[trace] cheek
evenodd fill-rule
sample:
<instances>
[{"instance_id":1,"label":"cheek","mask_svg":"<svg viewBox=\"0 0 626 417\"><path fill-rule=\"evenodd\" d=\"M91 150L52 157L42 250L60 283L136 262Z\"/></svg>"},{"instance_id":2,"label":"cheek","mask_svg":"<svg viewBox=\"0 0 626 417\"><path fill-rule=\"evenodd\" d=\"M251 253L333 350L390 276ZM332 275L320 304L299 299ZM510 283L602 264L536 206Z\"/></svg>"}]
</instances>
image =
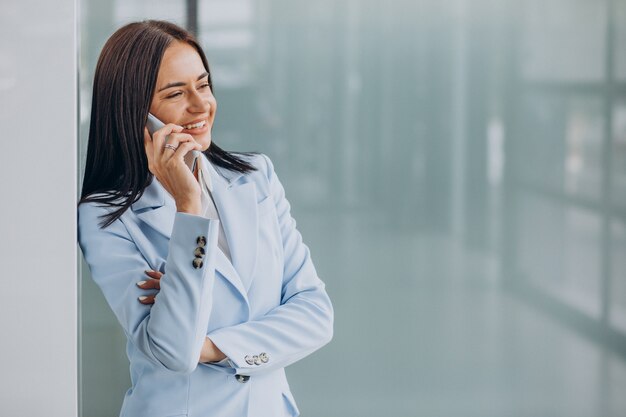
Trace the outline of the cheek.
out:
<instances>
[{"instance_id":1,"label":"cheek","mask_svg":"<svg viewBox=\"0 0 626 417\"><path fill-rule=\"evenodd\" d=\"M149 109L149 113L150 113L156 116L156 113L158 113L158 107L153 101L150 105Z\"/></svg>"},{"instance_id":2,"label":"cheek","mask_svg":"<svg viewBox=\"0 0 626 417\"><path fill-rule=\"evenodd\" d=\"M217 107L217 102L214 96L210 96L208 99L208 101L210 108L213 113L216 111Z\"/></svg>"},{"instance_id":3,"label":"cheek","mask_svg":"<svg viewBox=\"0 0 626 417\"><path fill-rule=\"evenodd\" d=\"M164 105L158 106L151 106L150 112L160 120L165 123L174 123L180 119L180 111L174 106L162 106Z\"/></svg>"}]
</instances>

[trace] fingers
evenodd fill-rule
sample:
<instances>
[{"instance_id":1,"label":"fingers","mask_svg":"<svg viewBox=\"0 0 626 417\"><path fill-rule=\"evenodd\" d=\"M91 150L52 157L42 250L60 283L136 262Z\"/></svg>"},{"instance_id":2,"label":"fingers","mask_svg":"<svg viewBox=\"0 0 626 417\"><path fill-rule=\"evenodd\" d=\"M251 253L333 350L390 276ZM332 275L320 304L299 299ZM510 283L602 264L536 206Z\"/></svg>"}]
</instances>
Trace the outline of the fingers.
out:
<instances>
[{"instance_id":1,"label":"fingers","mask_svg":"<svg viewBox=\"0 0 626 417\"><path fill-rule=\"evenodd\" d=\"M189 143L200 146L191 135L182 133L173 133L167 137L167 141L163 144L162 155L166 158L164 159L169 159L174 154L173 150L165 147L171 145L179 149L180 145L185 143Z\"/></svg>"},{"instance_id":2,"label":"fingers","mask_svg":"<svg viewBox=\"0 0 626 417\"><path fill-rule=\"evenodd\" d=\"M176 133L180 133L183 129L182 126L177 125L170 123L155 132L152 136L152 141L154 145L156 151L160 151L163 147L167 140L166 140L168 136Z\"/></svg>"},{"instance_id":3,"label":"fingers","mask_svg":"<svg viewBox=\"0 0 626 417\"><path fill-rule=\"evenodd\" d=\"M170 123L155 132L151 137L151 141L150 141L152 145L150 155L152 155L152 162L160 161L162 159L164 148L165 143L170 141L171 138L168 138L168 135L175 135L176 133L180 133L183 129L183 127ZM144 141L145 139L145 132L144 134Z\"/></svg>"},{"instance_id":4,"label":"fingers","mask_svg":"<svg viewBox=\"0 0 626 417\"><path fill-rule=\"evenodd\" d=\"M154 304L156 297L156 295L149 295L147 296L141 296L138 298L139 302L146 305L150 304Z\"/></svg>"},{"instance_id":5,"label":"fingers","mask_svg":"<svg viewBox=\"0 0 626 417\"><path fill-rule=\"evenodd\" d=\"M151 136L144 129L144 143L148 161L148 169L175 200L188 203L190 199L199 199L200 187L193 173L189 170L185 161L185 155L194 150L202 151L202 147L191 135L181 132L183 127L173 124L169 124L158 130Z\"/></svg>"},{"instance_id":6,"label":"fingers","mask_svg":"<svg viewBox=\"0 0 626 417\"><path fill-rule=\"evenodd\" d=\"M159 271L152 270L148 270L144 272L150 279L143 280L138 282L136 285L143 289L155 289L160 290L160 280L163 274Z\"/></svg>"},{"instance_id":7,"label":"fingers","mask_svg":"<svg viewBox=\"0 0 626 417\"><path fill-rule=\"evenodd\" d=\"M145 290L160 290L160 280L163 275L160 271L148 270L144 273L151 278L137 282L137 286ZM139 302L143 304L153 304L156 300L156 294L149 295L143 295L138 298Z\"/></svg>"},{"instance_id":8,"label":"fingers","mask_svg":"<svg viewBox=\"0 0 626 417\"><path fill-rule=\"evenodd\" d=\"M201 145L196 142L192 137L190 141L180 142L172 158L173 159L175 158L183 161L186 154L194 150L201 150Z\"/></svg>"},{"instance_id":9,"label":"fingers","mask_svg":"<svg viewBox=\"0 0 626 417\"><path fill-rule=\"evenodd\" d=\"M193 150L201 150L201 145L197 143L191 135L178 133L171 133L167 139L166 143L163 144L158 156L157 155L156 149L154 153L160 165L184 163L184 158L187 153ZM153 146L157 146L155 143Z\"/></svg>"},{"instance_id":10,"label":"fingers","mask_svg":"<svg viewBox=\"0 0 626 417\"><path fill-rule=\"evenodd\" d=\"M160 281L157 279L147 279L149 280L144 280L137 283L137 286L141 288L146 290L151 289L155 289L160 290Z\"/></svg>"},{"instance_id":11,"label":"fingers","mask_svg":"<svg viewBox=\"0 0 626 417\"><path fill-rule=\"evenodd\" d=\"M145 274L152 278L156 279L160 279L163 275L164 274L159 271L155 270L147 270L146 269Z\"/></svg>"}]
</instances>

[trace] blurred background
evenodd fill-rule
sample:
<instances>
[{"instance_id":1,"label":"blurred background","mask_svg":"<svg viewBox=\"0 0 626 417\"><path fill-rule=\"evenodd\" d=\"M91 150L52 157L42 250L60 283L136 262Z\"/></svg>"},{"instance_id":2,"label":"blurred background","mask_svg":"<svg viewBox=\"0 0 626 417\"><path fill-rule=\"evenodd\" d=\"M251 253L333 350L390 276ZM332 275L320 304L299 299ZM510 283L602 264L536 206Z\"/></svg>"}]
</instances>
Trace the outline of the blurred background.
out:
<instances>
[{"instance_id":1,"label":"blurred background","mask_svg":"<svg viewBox=\"0 0 626 417\"><path fill-rule=\"evenodd\" d=\"M166 19L195 31L208 56L219 106L213 138L220 146L233 151L258 151L269 154L286 189L293 213L336 308L335 338L331 344L286 370L303 417L512 416L626 416L626 388L626 0L319 0L311 2L287 0L80 0L80 179L84 168L93 75L97 58L106 39L124 23L151 18ZM81 283L81 405L83 417L116 416L130 383L123 334L83 263Z\"/></svg>"}]
</instances>

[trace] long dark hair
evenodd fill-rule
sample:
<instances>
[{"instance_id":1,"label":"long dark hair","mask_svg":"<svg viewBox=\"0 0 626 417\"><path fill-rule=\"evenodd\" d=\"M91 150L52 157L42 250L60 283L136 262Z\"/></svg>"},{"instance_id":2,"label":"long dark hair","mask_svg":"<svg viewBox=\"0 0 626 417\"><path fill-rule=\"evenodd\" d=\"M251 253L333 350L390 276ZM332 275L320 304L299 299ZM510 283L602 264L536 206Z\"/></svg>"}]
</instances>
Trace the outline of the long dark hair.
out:
<instances>
[{"instance_id":1,"label":"long dark hair","mask_svg":"<svg viewBox=\"0 0 626 417\"><path fill-rule=\"evenodd\" d=\"M149 171L144 146L144 131L162 57L167 47L175 40L185 42L195 48L201 58L208 75L209 87L213 90L208 61L202 49L192 34L176 25L163 21L148 20L128 24L117 30L104 45L95 70L89 135L84 180L79 204L86 202L96 202L116 209L102 216L101 228L107 227L121 216L127 209L142 196L144 191L154 178ZM246 173L257 169L241 157L252 153L236 153L224 151L212 141L209 147L204 153L212 163L229 170Z\"/></svg>"}]
</instances>

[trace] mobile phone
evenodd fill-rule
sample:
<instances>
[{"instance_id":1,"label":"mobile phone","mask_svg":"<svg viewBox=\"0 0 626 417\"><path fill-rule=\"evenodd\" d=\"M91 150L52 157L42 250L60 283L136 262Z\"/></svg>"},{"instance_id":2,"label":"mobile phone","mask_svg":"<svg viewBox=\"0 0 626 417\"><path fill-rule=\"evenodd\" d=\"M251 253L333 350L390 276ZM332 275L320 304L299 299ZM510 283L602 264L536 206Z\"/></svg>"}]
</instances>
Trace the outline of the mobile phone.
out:
<instances>
[{"instance_id":1,"label":"mobile phone","mask_svg":"<svg viewBox=\"0 0 626 417\"><path fill-rule=\"evenodd\" d=\"M166 125L162 122L160 120L150 113L148 113L148 117L147 121L146 126L151 137L154 133L161 128L165 126Z\"/></svg>"},{"instance_id":2,"label":"mobile phone","mask_svg":"<svg viewBox=\"0 0 626 417\"><path fill-rule=\"evenodd\" d=\"M165 126L165 124L153 115L150 113L148 113L148 118L146 124L146 126L151 137L152 137L155 132ZM199 157L201 152L196 150L187 153L184 158L185 162L192 172L194 172L197 158Z\"/></svg>"}]
</instances>

